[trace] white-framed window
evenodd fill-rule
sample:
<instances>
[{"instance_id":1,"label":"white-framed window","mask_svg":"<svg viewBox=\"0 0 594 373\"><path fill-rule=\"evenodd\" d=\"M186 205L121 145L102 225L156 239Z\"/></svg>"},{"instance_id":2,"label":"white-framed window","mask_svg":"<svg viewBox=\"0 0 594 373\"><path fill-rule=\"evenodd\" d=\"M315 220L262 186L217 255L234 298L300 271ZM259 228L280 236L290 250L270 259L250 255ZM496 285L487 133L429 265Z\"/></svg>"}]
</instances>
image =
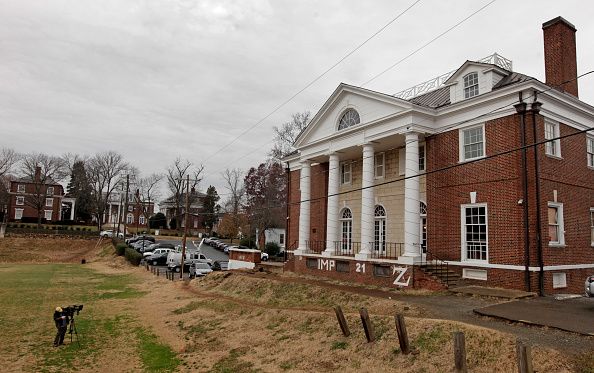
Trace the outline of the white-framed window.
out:
<instances>
[{"instance_id":1,"label":"white-framed window","mask_svg":"<svg viewBox=\"0 0 594 373\"><path fill-rule=\"evenodd\" d=\"M356 125L360 123L360 117L357 111L353 109L348 109L348 110L344 112L339 121L338 128L338 130L346 129L347 128Z\"/></svg>"},{"instance_id":2,"label":"white-framed window","mask_svg":"<svg viewBox=\"0 0 594 373\"><path fill-rule=\"evenodd\" d=\"M44 210L44 217L46 220L47 221L51 221L52 219L52 212L53 214L52 210Z\"/></svg>"},{"instance_id":3,"label":"white-framed window","mask_svg":"<svg viewBox=\"0 0 594 373\"><path fill-rule=\"evenodd\" d=\"M24 209L20 208L16 208L15 211L15 219L17 220L21 220L23 216L23 213Z\"/></svg>"},{"instance_id":4,"label":"white-framed window","mask_svg":"<svg viewBox=\"0 0 594 373\"><path fill-rule=\"evenodd\" d=\"M280 233L279 238L279 243L280 245L284 245L285 235L284 233Z\"/></svg>"},{"instance_id":5,"label":"white-framed window","mask_svg":"<svg viewBox=\"0 0 594 373\"><path fill-rule=\"evenodd\" d=\"M549 202L548 205L548 226L549 246L563 246L565 242L564 241L564 233L563 210L563 203Z\"/></svg>"},{"instance_id":6,"label":"white-framed window","mask_svg":"<svg viewBox=\"0 0 594 373\"><path fill-rule=\"evenodd\" d=\"M567 286L566 273L553 273L552 277L553 283L553 288L566 288Z\"/></svg>"},{"instance_id":7,"label":"white-framed window","mask_svg":"<svg viewBox=\"0 0 594 373\"><path fill-rule=\"evenodd\" d=\"M420 201L420 233L421 243L420 241L422 253L426 253L427 251L427 205L422 201Z\"/></svg>"},{"instance_id":8,"label":"white-framed window","mask_svg":"<svg viewBox=\"0 0 594 373\"><path fill-rule=\"evenodd\" d=\"M45 206L48 207L53 207L53 198L46 198L45 201Z\"/></svg>"},{"instance_id":9,"label":"white-framed window","mask_svg":"<svg viewBox=\"0 0 594 373\"><path fill-rule=\"evenodd\" d=\"M139 218L139 224L144 225L146 221L145 216L141 215Z\"/></svg>"},{"instance_id":10,"label":"white-framed window","mask_svg":"<svg viewBox=\"0 0 594 373\"><path fill-rule=\"evenodd\" d=\"M588 136L587 139L587 162L588 166L594 168L594 137Z\"/></svg>"},{"instance_id":11,"label":"white-framed window","mask_svg":"<svg viewBox=\"0 0 594 373\"><path fill-rule=\"evenodd\" d=\"M374 242L373 246L375 250L381 253L385 253L386 247L386 212L383 206L376 204L374 214Z\"/></svg>"},{"instance_id":12,"label":"white-framed window","mask_svg":"<svg viewBox=\"0 0 594 373\"><path fill-rule=\"evenodd\" d=\"M132 212L134 210L134 206L132 205L128 205L128 212Z\"/></svg>"},{"instance_id":13,"label":"white-framed window","mask_svg":"<svg viewBox=\"0 0 594 373\"><path fill-rule=\"evenodd\" d=\"M425 151L425 147L426 146L423 145L419 146L419 171L425 171L426 167L425 163L426 157Z\"/></svg>"},{"instance_id":14,"label":"white-framed window","mask_svg":"<svg viewBox=\"0 0 594 373\"><path fill-rule=\"evenodd\" d=\"M133 214L129 213L128 213L126 217L126 222L127 224L131 224L135 221L134 220Z\"/></svg>"},{"instance_id":15,"label":"white-framed window","mask_svg":"<svg viewBox=\"0 0 594 373\"><path fill-rule=\"evenodd\" d=\"M53 195L54 193L54 187L52 186L48 187L47 186L46 194L49 195Z\"/></svg>"},{"instance_id":16,"label":"white-framed window","mask_svg":"<svg viewBox=\"0 0 594 373\"><path fill-rule=\"evenodd\" d=\"M464 83L464 95L465 99L467 99L478 95L479 93L478 73L476 72L472 72L466 75L465 75L463 79Z\"/></svg>"},{"instance_id":17,"label":"white-framed window","mask_svg":"<svg viewBox=\"0 0 594 373\"><path fill-rule=\"evenodd\" d=\"M20 206L24 205L24 203L25 197L23 196L17 196L16 199L16 205L20 205Z\"/></svg>"},{"instance_id":18,"label":"white-framed window","mask_svg":"<svg viewBox=\"0 0 594 373\"><path fill-rule=\"evenodd\" d=\"M20 193L25 193L25 185L23 184L18 184L17 187L17 192Z\"/></svg>"},{"instance_id":19,"label":"white-framed window","mask_svg":"<svg viewBox=\"0 0 594 373\"><path fill-rule=\"evenodd\" d=\"M593 246L594 248L594 207L592 208L590 208L590 217L591 235L591 246Z\"/></svg>"},{"instance_id":20,"label":"white-framed window","mask_svg":"<svg viewBox=\"0 0 594 373\"><path fill-rule=\"evenodd\" d=\"M344 162L340 164L341 178L341 184L351 184L352 172L351 162Z\"/></svg>"},{"instance_id":21,"label":"white-framed window","mask_svg":"<svg viewBox=\"0 0 594 373\"><path fill-rule=\"evenodd\" d=\"M344 208L340 214L341 228L341 237L340 248L342 254L350 254L352 250L352 236L353 222L352 213L349 208Z\"/></svg>"},{"instance_id":22,"label":"white-framed window","mask_svg":"<svg viewBox=\"0 0 594 373\"><path fill-rule=\"evenodd\" d=\"M386 153L382 152L380 153L376 153L374 158L375 158L374 166L375 168L375 177L376 179L383 178L385 175L385 154Z\"/></svg>"},{"instance_id":23,"label":"white-framed window","mask_svg":"<svg viewBox=\"0 0 594 373\"><path fill-rule=\"evenodd\" d=\"M560 136L559 127L559 123L549 120L545 119L544 128L544 134L546 140L552 140L545 143L545 153L550 156L561 157L560 141L561 140L557 138Z\"/></svg>"},{"instance_id":24,"label":"white-framed window","mask_svg":"<svg viewBox=\"0 0 594 373\"><path fill-rule=\"evenodd\" d=\"M461 163L462 162L482 158L485 156L486 141L485 140L485 127L483 123L481 125L459 130L460 158Z\"/></svg>"},{"instance_id":25,"label":"white-framed window","mask_svg":"<svg viewBox=\"0 0 594 373\"><path fill-rule=\"evenodd\" d=\"M488 229L487 204L469 204L461 206L462 248L462 258L467 261L488 261Z\"/></svg>"}]
</instances>

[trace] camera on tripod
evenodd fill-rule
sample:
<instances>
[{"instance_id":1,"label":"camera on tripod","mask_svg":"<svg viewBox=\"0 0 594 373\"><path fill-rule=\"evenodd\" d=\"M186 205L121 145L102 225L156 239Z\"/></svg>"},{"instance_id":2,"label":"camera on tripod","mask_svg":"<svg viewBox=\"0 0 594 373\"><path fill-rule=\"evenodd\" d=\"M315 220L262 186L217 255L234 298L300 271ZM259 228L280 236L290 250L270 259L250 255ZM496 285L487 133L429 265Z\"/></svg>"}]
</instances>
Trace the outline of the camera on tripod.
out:
<instances>
[{"instance_id":1,"label":"camera on tripod","mask_svg":"<svg viewBox=\"0 0 594 373\"><path fill-rule=\"evenodd\" d=\"M63 314L71 319L75 316L74 315L75 311L77 316L82 309L83 309L83 305L82 304L80 305L73 305L65 307L62 308L62 310Z\"/></svg>"}]
</instances>

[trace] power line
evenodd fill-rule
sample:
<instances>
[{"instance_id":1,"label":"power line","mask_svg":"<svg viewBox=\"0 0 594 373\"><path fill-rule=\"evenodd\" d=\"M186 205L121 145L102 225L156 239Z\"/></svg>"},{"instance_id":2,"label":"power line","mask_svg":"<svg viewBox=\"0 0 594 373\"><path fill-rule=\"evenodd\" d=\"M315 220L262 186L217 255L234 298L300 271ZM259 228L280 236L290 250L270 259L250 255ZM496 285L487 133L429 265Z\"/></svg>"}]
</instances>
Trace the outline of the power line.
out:
<instances>
[{"instance_id":1,"label":"power line","mask_svg":"<svg viewBox=\"0 0 594 373\"><path fill-rule=\"evenodd\" d=\"M234 143L240 138L262 123L295 98L300 94L318 81L324 76L370 41L372 39L407 12L418 3L422 0L417 0L402 12L401 12L360 44L358 45L335 63L320 74L302 88L280 104L276 106L273 110L257 122L245 130L228 143L206 158L205 161L210 159Z\"/></svg>"},{"instance_id":2,"label":"power line","mask_svg":"<svg viewBox=\"0 0 594 373\"><path fill-rule=\"evenodd\" d=\"M389 67L373 77L361 85L362 87L368 84L387 72L393 68L414 55L428 46L448 33L484 9L489 6L497 0L493 0L488 3L454 25L435 37L428 42L423 45L412 52Z\"/></svg>"}]
</instances>

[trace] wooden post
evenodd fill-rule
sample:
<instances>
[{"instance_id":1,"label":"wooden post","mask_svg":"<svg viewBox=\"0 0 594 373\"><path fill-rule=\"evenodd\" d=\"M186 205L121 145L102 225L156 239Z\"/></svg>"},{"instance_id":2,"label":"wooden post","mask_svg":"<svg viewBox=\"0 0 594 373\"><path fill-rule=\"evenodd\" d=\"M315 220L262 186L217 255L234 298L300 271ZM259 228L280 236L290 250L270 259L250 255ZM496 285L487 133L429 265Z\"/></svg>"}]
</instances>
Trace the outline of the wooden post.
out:
<instances>
[{"instance_id":1,"label":"wooden post","mask_svg":"<svg viewBox=\"0 0 594 373\"><path fill-rule=\"evenodd\" d=\"M157 268L156 271L157 271L156 274L158 278L160 274L160 268Z\"/></svg>"},{"instance_id":2,"label":"wooden post","mask_svg":"<svg viewBox=\"0 0 594 373\"><path fill-rule=\"evenodd\" d=\"M397 332L400 348L403 354L408 354L411 352L405 323L404 316L400 314L395 315L395 320Z\"/></svg>"},{"instance_id":3,"label":"wooden post","mask_svg":"<svg viewBox=\"0 0 594 373\"><path fill-rule=\"evenodd\" d=\"M467 373L466 351L465 348L465 336L463 332L453 332L454 346L455 373Z\"/></svg>"},{"instance_id":4,"label":"wooden post","mask_svg":"<svg viewBox=\"0 0 594 373\"><path fill-rule=\"evenodd\" d=\"M532 361L531 354L531 347L526 345L518 339L516 345L518 373L533 373Z\"/></svg>"},{"instance_id":5,"label":"wooden post","mask_svg":"<svg viewBox=\"0 0 594 373\"><path fill-rule=\"evenodd\" d=\"M361 308L360 310L360 314L364 330L368 343L375 341L375 337L374 333L373 326L369 318L368 312L365 308Z\"/></svg>"},{"instance_id":6,"label":"wooden post","mask_svg":"<svg viewBox=\"0 0 594 373\"><path fill-rule=\"evenodd\" d=\"M336 316L338 320L341 329L344 336L347 337L350 335L350 331L342 310L340 306L336 306L335 309Z\"/></svg>"}]
</instances>

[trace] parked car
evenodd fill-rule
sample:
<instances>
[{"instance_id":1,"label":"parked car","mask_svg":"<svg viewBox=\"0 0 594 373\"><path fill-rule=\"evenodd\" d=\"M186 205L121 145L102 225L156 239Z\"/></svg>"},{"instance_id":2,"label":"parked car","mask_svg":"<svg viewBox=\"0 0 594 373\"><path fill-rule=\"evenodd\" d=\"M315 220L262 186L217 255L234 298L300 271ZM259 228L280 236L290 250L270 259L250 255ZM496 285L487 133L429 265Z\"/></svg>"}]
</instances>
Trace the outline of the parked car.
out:
<instances>
[{"instance_id":1,"label":"parked car","mask_svg":"<svg viewBox=\"0 0 594 373\"><path fill-rule=\"evenodd\" d=\"M197 262L202 262L208 264L209 266L212 264L212 260L208 258L203 254L199 252L186 252L184 263L184 271L189 269L191 264ZM176 272L180 272L181 260L182 255L181 252L172 252L168 255L167 262L168 268L172 271Z\"/></svg>"},{"instance_id":2,"label":"parked car","mask_svg":"<svg viewBox=\"0 0 594 373\"><path fill-rule=\"evenodd\" d=\"M136 235L126 240L126 242L129 246L130 245L138 241L143 240L151 241L153 243L155 242L155 238L153 236L147 235Z\"/></svg>"},{"instance_id":3,"label":"parked car","mask_svg":"<svg viewBox=\"0 0 594 373\"><path fill-rule=\"evenodd\" d=\"M269 257L269 254L262 251L261 252L261 260L266 261L268 261Z\"/></svg>"},{"instance_id":4,"label":"parked car","mask_svg":"<svg viewBox=\"0 0 594 373\"><path fill-rule=\"evenodd\" d=\"M587 278L585 282L585 294L589 297L594 297L594 275L592 275Z\"/></svg>"},{"instance_id":5,"label":"parked car","mask_svg":"<svg viewBox=\"0 0 594 373\"><path fill-rule=\"evenodd\" d=\"M112 230L104 230L100 232L100 237L109 238L115 237L114 236L114 231ZM119 239L120 238L122 239L124 238L124 234L123 232L119 232L117 235Z\"/></svg>"},{"instance_id":6,"label":"parked car","mask_svg":"<svg viewBox=\"0 0 594 373\"><path fill-rule=\"evenodd\" d=\"M192 264L189 268L189 277L192 278L200 276L204 276L209 273L213 271L207 263L197 262L196 263L192 263Z\"/></svg>"},{"instance_id":7,"label":"parked car","mask_svg":"<svg viewBox=\"0 0 594 373\"><path fill-rule=\"evenodd\" d=\"M145 252L147 248L154 243L150 242L152 241L144 240L141 240L134 242L132 245L133 248L140 252L141 251L144 249Z\"/></svg>"},{"instance_id":8,"label":"parked car","mask_svg":"<svg viewBox=\"0 0 594 373\"><path fill-rule=\"evenodd\" d=\"M152 265L165 265L167 261L167 254L169 253L159 253L157 254L153 254L145 258L146 262Z\"/></svg>"},{"instance_id":9,"label":"parked car","mask_svg":"<svg viewBox=\"0 0 594 373\"><path fill-rule=\"evenodd\" d=\"M145 257L162 253L164 253L166 254L174 250L170 249L171 248L157 248L150 252L144 252L143 255Z\"/></svg>"},{"instance_id":10,"label":"parked car","mask_svg":"<svg viewBox=\"0 0 594 373\"><path fill-rule=\"evenodd\" d=\"M227 271L228 269L228 261L215 261L212 266L212 270L215 271Z\"/></svg>"},{"instance_id":11,"label":"parked car","mask_svg":"<svg viewBox=\"0 0 594 373\"><path fill-rule=\"evenodd\" d=\"M158 242L159 243L154 243L144 248L144 250L141 248L140 252L144 253L154 251L155 249L162 248L168 248L172 250L175 250L175 246L172 244L168 243L164 243Z\"/></svg>"}]
</instances>

